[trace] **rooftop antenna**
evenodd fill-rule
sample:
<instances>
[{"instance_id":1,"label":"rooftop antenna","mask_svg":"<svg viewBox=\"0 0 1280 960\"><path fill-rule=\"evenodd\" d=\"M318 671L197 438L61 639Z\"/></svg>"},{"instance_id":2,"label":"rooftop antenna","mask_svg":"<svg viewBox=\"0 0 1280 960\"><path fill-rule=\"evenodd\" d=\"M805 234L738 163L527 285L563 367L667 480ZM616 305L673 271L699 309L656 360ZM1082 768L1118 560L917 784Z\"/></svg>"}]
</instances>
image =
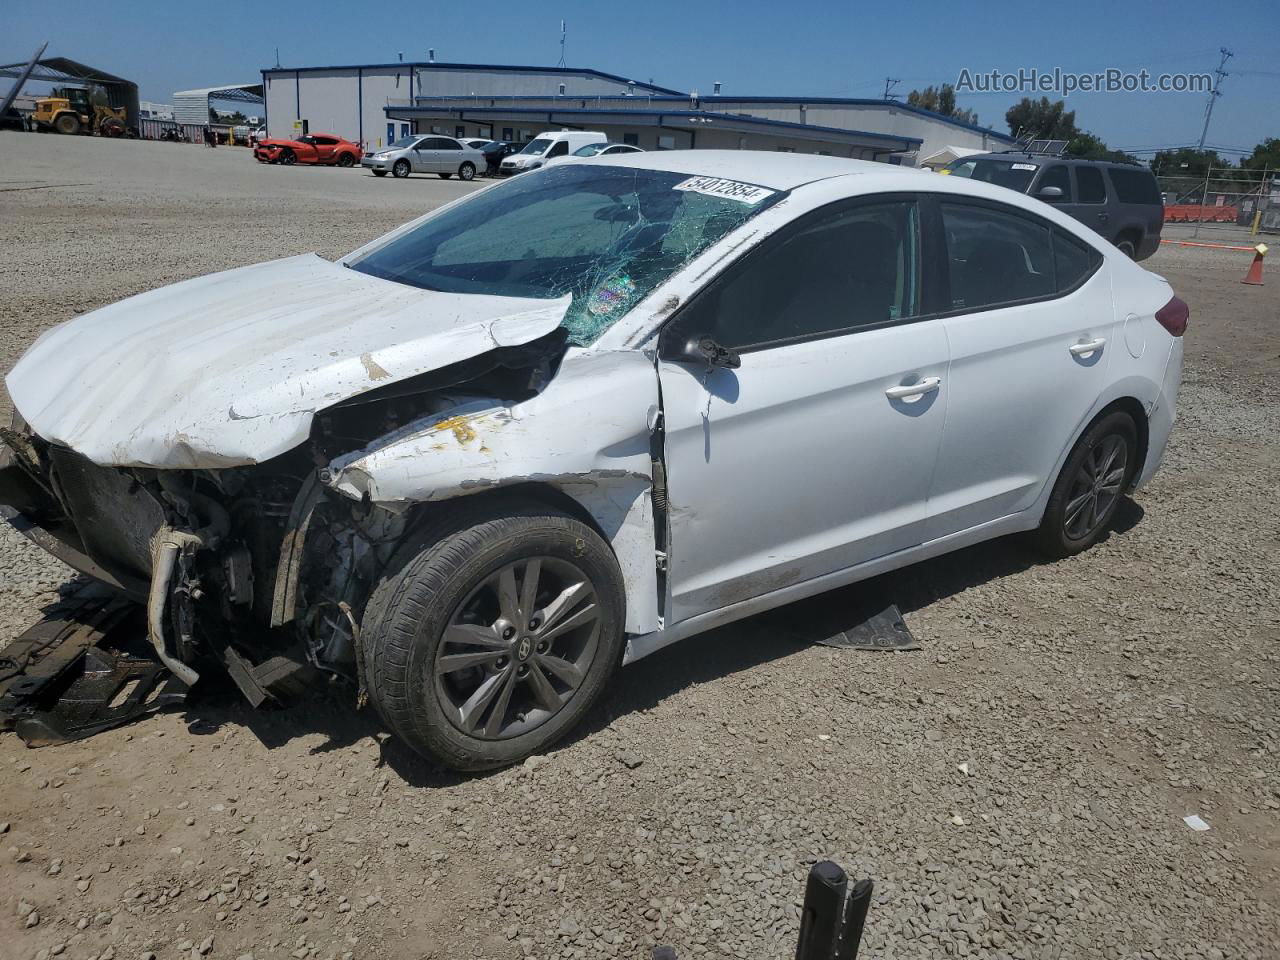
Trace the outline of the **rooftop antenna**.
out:
<instances>
[{"instance_id":1,"label":"rooftop antenna","mask_svg":"<svg viewBox=\"0 0 1280 960\"><path fill-rule=\"evenodd\" d=\"M275 49L275 66L278 70L281 66L279 55L279 50L278 45Z\"/></svg>"},{"instance_id":2,"label":"rooftop antenna","mask_svg":"<svg viewBox=\"0 0 1280 960\"><path fill-rule=\"evenodd\" d=\"M403 63L403 53L402 51L398 53L399 61Z\"/></svg>"},{"instance_id":3,"label":"rooftop antenna","mask_svg":"<svg viewBox=\"0 0 1280 960\"><path fill-rule=\"evenodd\" d=\"M1222 94L1220 88L1222 79L1229 75L1224 68L1226 63L1234 54L1223 46L1220 50L1221 55L1219 64L1214 72L1215 80L1213 88L1210 92L1206 108L1202 132L1197 149L1203 151L1215 102Z\"/></svg>"},{"instance_id":4,"label":"rooftop antenna","mask_svg":"<svg viewBox=\"0 0 1280 960\"><path fill-rule=\"evenodd\" d=\"M430 47L428 52L429 56L429 62L434 64L435 60L435 49Z\"/></svg>"},{"instance_id":5,"label":"rooftop antenna","mask_svg":"<svg viewBox=\"0 0 1280 960\"><path fill-rule=\"evenodd\" d=\"M561 68L566 67L565 53L566 33L566 21L562 19L561 24L560 51L560 58L557 66Z\"/></svg>"},{"instance_id":6,"label":"rooftop antenna","mask_svg":"<svg viewBox=\"0 0 1280 960\"><path fill-rule=\"evenodd\" d=\"M883 99L887 101L896 101L901 96L891 92L894 87L901 81L897 78L885 77L885 86Z\"/></svg>"}]
</instances>

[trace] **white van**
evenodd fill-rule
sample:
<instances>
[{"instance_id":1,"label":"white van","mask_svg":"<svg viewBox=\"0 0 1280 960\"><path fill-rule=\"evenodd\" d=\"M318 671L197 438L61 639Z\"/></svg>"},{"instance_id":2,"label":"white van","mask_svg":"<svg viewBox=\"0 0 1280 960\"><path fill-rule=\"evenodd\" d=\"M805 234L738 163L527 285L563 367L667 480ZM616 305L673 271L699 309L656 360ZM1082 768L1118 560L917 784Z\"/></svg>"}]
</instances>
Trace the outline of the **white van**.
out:
<instances>
[{"instance_id":1,"label":"white van","mask_svg":"<svg viewBox=\"0 0 1280 960\"><path fill-rule=\"evenodd\" d=\"M605 134L600 132L562 130L542 133L532 140L519 152L511 155L503 160L500 167L500 174L509 175L524 172L539 168L548 160L556 157L567 156L583 146L608 140Z\"/></svg>"}]
</instances>

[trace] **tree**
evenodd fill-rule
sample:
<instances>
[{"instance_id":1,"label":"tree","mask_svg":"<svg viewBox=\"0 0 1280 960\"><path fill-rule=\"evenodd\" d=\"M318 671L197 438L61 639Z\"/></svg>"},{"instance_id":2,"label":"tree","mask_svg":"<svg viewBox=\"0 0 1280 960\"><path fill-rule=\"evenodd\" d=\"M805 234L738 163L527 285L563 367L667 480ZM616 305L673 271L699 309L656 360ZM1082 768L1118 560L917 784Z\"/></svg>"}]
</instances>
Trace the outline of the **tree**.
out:
<instances>
[{"instance_id":1,"label":"tree","mask_svg":"<svg viewBox=\"0 0 1280 960\"><path fill-rule=\"evenodd\" d=\"M1136 158L1122 151L1110 149L1105 142L1095 135L1087 131L1079 131L1068 143L1064 154L1069 156L1092 160L1103 160L1116 162L1137 164L1140 162Z\"/></svg>"},{"instance_id":2,"label":"tree","mask_svg":"<svg viewBox=\"0 0 1280 960\"><path fill-rule=\"evenodd\" d=\"M1037 101L1030 98L1024 98L1006 112L1006 121L1012 135L1017 138L1064 140L1070 141L1080 133L1075 124L1075 111L1065 111L1065 102L1061 100L1052 103L1046 96Z\"/></svg>"},{"instance_id":3,"label":"tree","mask_svg":"<svg viewBox=\"0 0 1280 960\"><path fill-rule=\"evenodd\" d=\"M931 85L922 90L912 90L907 96L907 104L964 122L974 124L978 124L978 117L975 111L957 107L954 85L945 83L936 89Z\"/></svg>"},{"instance_id":4,"label":"tree","mask_svg":"<svg viewBox=\"0 0 1280 960\"><path fill-rule=\"evenodd\" d=\"M1174 150L1157 152L1152 162L1152 170L1161 176L1190 178L1197 180L1203 180L1211 167L1221 171L1226 165L1216 152L1211 150L1200 151L1189 147Z\"/></svg>"},{"instance_id":5,"label":"tree","mask_svg":"<svg viewBox=\"0 0 1280 960\"><path fill-rule=\"evenodd\" d=\"M1269 137L1255 146L1251 155L1240 162L1242 167L1253 170L1263 170L1280 171L1280 138Z\"/></svg>"}]
</instances>

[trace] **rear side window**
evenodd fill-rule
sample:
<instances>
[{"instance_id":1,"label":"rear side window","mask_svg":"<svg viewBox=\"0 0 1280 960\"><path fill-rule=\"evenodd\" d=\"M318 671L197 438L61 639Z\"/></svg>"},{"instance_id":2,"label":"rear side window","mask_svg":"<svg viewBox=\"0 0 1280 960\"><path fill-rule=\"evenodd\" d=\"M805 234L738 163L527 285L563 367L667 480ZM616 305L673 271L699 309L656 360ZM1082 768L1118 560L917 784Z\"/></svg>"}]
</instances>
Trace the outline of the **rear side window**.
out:
<instances>
[{"instance_id":1,"label":"rear side window","mask_svg":"<svg viewBox=\"0 0 1280 960\"><path fill-rule=\"evenodd\" d=\"M918 218L916 202L904 200L840 205L813 213L793 230L769 242L696 299L676 322L681 331L711 336L724 346L745 349L838 335L919 315Z\"/></svg>"},{"instance_id":2,"label":"rear side window","mask_svg":"<svg viewBox=\"0 0 1280 960\"><path fill-rule=\"evenodd\" d=\"M1054 260L1055 288L1057 293L1064 294L1073 290L1085 281L1101 263L1102 257L1095 249L1082 241L1055 227L1051 229Z\"/></svg>"},{"instance_id":3,"label":"rear side window","mask_svg":"<svg viewBox=\"0 0 1280 960\"><path fill-rule=\"evenodd\" d=\"M1078 203L1104 203L1106 199L1106 190L1101 170L1097 167L1083 166L1077 166L1075 170L1078 190Z\"/></svg>"},{"instance_id":4,"label":"rear side window","mask_svg":"<svg viewBox=\"0 0 1280 960\"><path fill-rule=\"evenodd\" d=\"M952 309L956 311L975 311L1053 295L1056 291L1053 253L1048 224L993 207L943 200L941 206L947 241Z\"/></svg>"},{"instance_id":5,"label":"rear side window","mask_svg":"<svg viewBox=\"0 0 1280 960\"><path fill-rule=\"evenodd\" d=\"M1123 203L1148 204L1161 205L1159 188L1153 175L1148 171L1136 168L1130 169L1112 167L1107 170L1119 201Z\"/></svg>"},{"instance_id":6,"label":"rear side window","mask_svg":"<svg viewBox=\"0 0 1280 960\"><path fill-rule=\"evenodd\" d=\"M1058 187L1063 194L1059 197L1039 197L1045 201L1051 203L1066 203L1071 202L1072 196L1069 168L1062 164L1054 164L1045 169L1036 188L1037 195L1046 187Z\"/></svg>"}]
</instances>

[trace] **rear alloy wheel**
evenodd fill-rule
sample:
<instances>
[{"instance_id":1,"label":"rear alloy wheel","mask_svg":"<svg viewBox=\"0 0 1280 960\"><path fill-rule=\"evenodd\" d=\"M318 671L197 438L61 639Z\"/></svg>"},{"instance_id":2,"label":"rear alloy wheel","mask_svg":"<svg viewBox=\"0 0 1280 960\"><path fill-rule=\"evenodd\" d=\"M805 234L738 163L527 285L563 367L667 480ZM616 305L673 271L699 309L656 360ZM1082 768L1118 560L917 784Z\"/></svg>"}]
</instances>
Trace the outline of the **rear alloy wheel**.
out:
<instances>
[{"instance_id":1,"label":"rear alloy wheel","mask_svg":"<svg viewBox=\"0 0 1280 960\"><path fill-rule=\"evenodd\" d=\"M395 178L407 178L411 171L410 163L404 159L400 159L393 164L392 173Z\"/></svg>"},{"instance_id":2,"label":"rear alloy wheel","mask_svg":"<svg viewBox=\"0 0 1280 960\"><path fill-rule=\"evenodd\" d=\"M1047 556L1058 558L1074 555L1095 544L1102 536L1113 517L1137 469L1137 432L1134 422L1128 414L1116 411L1095 422L1080 439L1066 461L1052 491L1041 525L1036 534L1038 545Z\"/></svg>"},{"instance_id":3,"label":"rear alloy wheel","mask_svg":"<svg viewBox=\"0 0 1280 960\"><path fill-rule=\"evenodd\" d=\"M458 174L459 178L463 181L469 181L473 180L476 174L476 169L473 163L465 162L459 167Z\"/></svg>"},{"instance_id":4,"label":"rear alloy wheel","mask_svg":"<svg viewBox=\"0 0 1280 960\"><path fill-rule=\"evenodd\" d=\"M479 503L406 548L372 596L364 617L362 644L368 694L389 726L415 750L456 770L483 770L513 763L550 746L572 728L593 705L622 658L624 601L621 573L609 546L586 524L543 505L514 505L496 514Z\"/></svg>"},{"instance_id":5,"label":"rear alloy wheel","mask_svg":"<svg viewBox=\"0 0 1280 960\"><path fill-rule=\"evenodd\" d=\"M342 153L337 160L337 166L345 168L350 168L353 164L353 157L348 153Z\"/></svg>"}]
</instances>

